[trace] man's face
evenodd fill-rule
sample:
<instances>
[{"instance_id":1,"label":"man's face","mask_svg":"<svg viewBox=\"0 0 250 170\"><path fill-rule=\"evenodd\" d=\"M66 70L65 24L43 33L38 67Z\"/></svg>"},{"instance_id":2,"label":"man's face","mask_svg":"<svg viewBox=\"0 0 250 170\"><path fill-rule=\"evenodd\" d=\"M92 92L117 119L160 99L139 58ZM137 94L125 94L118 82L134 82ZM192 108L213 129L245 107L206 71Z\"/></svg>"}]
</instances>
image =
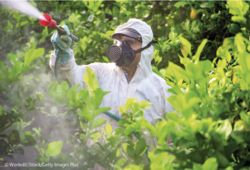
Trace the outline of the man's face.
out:
<instances>
[{"instance_id":1,"label":"man's face","mask_svg":"<svg viewBox=\"0 0 250 170\"><path fill-rule=\"evenodd\" d=\"M141 44L140 40L132 38L122 35L118 35L115 39L116 39L121 43L122 41L126 41L128 45L133 49L131 50L135 50L135 51L141 48L142 46L142 42ZM141 56L141 52L137 53L133 62L128 66L126 67L135 66L139 63ZM116 44L117 42L114 43L117 45L118 45L120 44Z\"/></svg>"}]
</instances>

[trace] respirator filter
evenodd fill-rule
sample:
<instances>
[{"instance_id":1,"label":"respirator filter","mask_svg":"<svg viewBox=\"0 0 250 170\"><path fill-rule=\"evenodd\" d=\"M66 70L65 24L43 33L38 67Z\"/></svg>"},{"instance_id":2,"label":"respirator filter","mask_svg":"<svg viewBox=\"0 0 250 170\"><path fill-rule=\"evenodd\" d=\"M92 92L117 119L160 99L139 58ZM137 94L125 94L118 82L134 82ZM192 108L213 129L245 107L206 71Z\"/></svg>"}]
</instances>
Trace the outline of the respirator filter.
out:
<instances>
[{"instance_id":1,"label":"respirator filter","mask_svg":"<svg viewBox=\"0 0 250 170\"><path fill-rule=\"evenodd\" d=\"M109 61L114 62L115 62L120 58L122 51L122 50L119 46L113 45L115 46L111 46L108 50L107 52L107 56L109 60Z\"/></svg>"}]
</instances>

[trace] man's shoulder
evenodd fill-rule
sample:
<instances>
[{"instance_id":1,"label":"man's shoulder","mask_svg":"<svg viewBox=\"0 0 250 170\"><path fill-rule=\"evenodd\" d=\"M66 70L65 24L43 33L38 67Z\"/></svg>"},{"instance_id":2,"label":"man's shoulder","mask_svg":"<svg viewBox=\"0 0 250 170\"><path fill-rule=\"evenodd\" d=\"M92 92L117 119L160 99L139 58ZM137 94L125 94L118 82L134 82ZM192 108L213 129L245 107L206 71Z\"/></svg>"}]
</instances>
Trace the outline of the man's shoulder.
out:
<instances>
[{"instance_id":1,"label":"man's shoulder","mask_svg":"<svg viewBox=\"0 0 250 170\"><path fill-rule=\"evenodd\" d=\"M108 71L113 70L117 67L114 63L105 63L96 62L89 64L90 67L98 70L101 70L106 71L104 70Z\"/></svg>"}]
</instances>

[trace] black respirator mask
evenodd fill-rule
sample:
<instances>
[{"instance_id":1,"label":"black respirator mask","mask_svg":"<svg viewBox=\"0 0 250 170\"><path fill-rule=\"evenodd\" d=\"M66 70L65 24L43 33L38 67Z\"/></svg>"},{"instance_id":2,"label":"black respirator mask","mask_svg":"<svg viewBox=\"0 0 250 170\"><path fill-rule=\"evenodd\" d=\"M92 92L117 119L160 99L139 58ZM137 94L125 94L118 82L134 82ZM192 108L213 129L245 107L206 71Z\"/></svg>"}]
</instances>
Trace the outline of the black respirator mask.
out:
<instances>
[{"instance_id":1,"label":"black respirator mask","mask_svg":"<svg viewBox=\"0 0 250 170\"><path fill-rule=\"evenodd\" d=\"M146 46L137 50L133 50L125 40L123 40L121 44L122 45L116 46L118 45L114 45L109 48L107 52L107 56L109 60L110 61L116 63L117 66L124 66L124 67L128 66L134 61L136 54L150 47L153 43L157 43L156 41L152 41Z\"/></svg>"}]
</instances>

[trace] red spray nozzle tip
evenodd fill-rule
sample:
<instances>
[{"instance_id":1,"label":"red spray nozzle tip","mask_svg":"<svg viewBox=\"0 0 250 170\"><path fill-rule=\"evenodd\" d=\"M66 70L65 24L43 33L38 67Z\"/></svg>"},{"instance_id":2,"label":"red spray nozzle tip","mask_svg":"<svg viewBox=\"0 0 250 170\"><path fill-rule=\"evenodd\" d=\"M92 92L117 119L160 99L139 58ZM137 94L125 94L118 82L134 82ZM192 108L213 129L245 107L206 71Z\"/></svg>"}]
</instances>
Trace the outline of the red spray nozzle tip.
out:
<instances>
[{"instance_id":1,"label":"red spray nozzle tip","mask_svg":"<svg viewBox=\"0 0 250 170\"><path fill-rule=\"evenodd\" d=\"M42 26L47 27L45 26L49 26L53 28L54 27L56 27L56 23L53 19L52 21L52 17L48 14L44 14L43 16L44 16L46 20L44 20L40 19L39 21L41 25Z\"/></svg>"}]
</instances>

